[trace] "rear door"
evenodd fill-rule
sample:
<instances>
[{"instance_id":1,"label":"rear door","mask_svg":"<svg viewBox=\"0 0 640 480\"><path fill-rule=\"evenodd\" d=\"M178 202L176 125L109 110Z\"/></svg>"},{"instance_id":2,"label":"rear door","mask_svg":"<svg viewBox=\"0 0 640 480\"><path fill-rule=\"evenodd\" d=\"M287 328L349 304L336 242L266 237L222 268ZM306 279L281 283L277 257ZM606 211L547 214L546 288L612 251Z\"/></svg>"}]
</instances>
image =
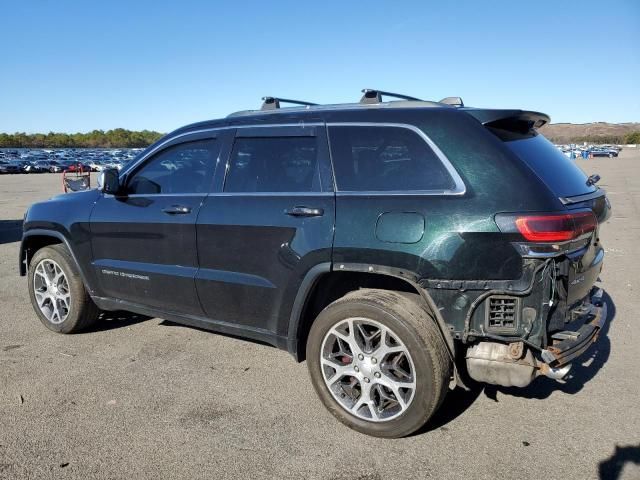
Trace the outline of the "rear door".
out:
<instances>
[{"instance_id":1,"label":"rear door","mask_svg":"<svg viewBox=\"0 0 640 480\"><path fill-rule=\"evenodd\" d=\"M202 311L196 293L194 280L198 265L195 222L202 204L213 183L213 174L218 156L219 143L213 132L205 132L181 137L167 144L127 175L121 196L103 195L96 204L90 220L93 266L103 295L171 312L201 315Z\"/></svg>"},{"instance_id":2,"label":"rear door","mask_svg":"<svg viewBox=\"0 0 640 480\"><path fill-rule=\"evenodd\" d=\"M286 335L290 311L300 283L309 269L320 263L331 261L334 220L334 196L326 136L321 124L298 126L268 126L237 129L226 169L226 176L202 205L197 224L197 238L200 266L196 280L198 294L206 314L211 319L231 323L259 333Z\"/></svg>"}]
</instances>

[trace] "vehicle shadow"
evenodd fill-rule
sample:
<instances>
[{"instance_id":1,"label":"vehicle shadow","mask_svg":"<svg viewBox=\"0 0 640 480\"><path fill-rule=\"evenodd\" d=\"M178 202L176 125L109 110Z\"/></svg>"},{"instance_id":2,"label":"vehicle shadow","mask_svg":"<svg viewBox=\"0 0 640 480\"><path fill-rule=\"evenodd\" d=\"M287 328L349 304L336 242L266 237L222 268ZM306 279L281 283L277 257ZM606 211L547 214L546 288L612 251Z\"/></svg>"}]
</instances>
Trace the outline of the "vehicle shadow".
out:
<instances>
[{"instance_id":1,"label":"vehicle shadow","mask_svg":"<svg viewBox=\"0 0 640 480\"><path fill-rule=\"evenodd\" d=\"M619 479L626 463L631 463L636 465L640 465L640 444L637 446L629 446L621 447L616 445L613 455L599 463L599 478L602 480L615 480Z\"/></svg>"},{"instance_id":2,"label":"vehicle shadow","mask_svg":"<svg viewBox=\"0 0 640 480\"><path fill-rule=\"evenodd\" d=\"M85 332L88 333L92 333L111 330L113 329L127 327L151 319L151 317L125 311L104 311L101 312L97 322L93 325L94 326Z\"/></svg>"},{"instance_id":3,"label":"vehicle shadow","mask_svg":"<svg viewBox=\"0 0 640 480\"><path fill-rule=\"evenodd\" d=\"M439 429L445 431L449 428L445 426L461 415L475 402L482 392L482 388L479 384L469 385L469 391L459 387L449 391L442 404L433 417L421 428L410 436L420 435L427 432Z\"/></svg>"},{"instance_id":4,"label":"vehicle shadow","mask_svg":"<svg viewBox=\"0 0 640 480\"><path fill-rule=\"evenodd\" d=\"M558 391L569 394L575 394L581 391L588 382L593 379L609 358L611 350L611 343L607 334L611 324L615 317L616 311L615 304L608 293L604 291L603 300L607 307L607 320L596 342L585 354L574 361L571 370L562 383L543 376L536 378L529 386L522 388L503 387L491 385L485 385L484 390L485 396L497 402L497 393L518 397L532 399L546 399L554 392Z\"/></svg>"},{"instance_id":5,"label":"vehicle shadow","mask_svg":"<svg viewBox=\"0 0 640 480\"><path fill-rule=\"evenodd\" d=\"M23 220L0 220L0 244L11 243L19 241L22 237Z\"/></svg>"}]
</instances>

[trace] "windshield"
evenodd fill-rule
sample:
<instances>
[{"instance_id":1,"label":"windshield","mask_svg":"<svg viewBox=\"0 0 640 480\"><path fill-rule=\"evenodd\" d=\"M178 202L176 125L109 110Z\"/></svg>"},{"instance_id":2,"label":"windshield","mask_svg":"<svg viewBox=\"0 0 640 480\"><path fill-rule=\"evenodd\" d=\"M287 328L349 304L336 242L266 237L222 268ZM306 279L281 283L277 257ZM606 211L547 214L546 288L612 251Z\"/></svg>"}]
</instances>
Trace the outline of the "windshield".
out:
<instances>
[{"instance_id":1,"label":"windshield","mask_svg":"<svg viewBox=\"0 0 640 480\"><path fill-rule=\"evenodd\" d=\"M507 147L521 159L535 172L556 195L566 197L579 195L595 191L596 187L587 185L587 175L576 165L575 161L566 156L542 135L530 129L527 133L518 133L490 127L489 130L501 139Z\"/></svg>"}]
</instances>

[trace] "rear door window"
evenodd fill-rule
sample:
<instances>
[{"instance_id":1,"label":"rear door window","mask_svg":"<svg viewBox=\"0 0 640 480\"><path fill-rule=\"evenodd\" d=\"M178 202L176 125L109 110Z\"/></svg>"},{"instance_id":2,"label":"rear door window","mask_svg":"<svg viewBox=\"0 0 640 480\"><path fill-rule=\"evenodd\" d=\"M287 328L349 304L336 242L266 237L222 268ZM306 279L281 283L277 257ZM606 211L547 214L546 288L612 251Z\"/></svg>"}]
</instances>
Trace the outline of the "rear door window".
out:
<instances>
[{"instance_id":1,"label":"rear door window","mask_svg":"<svg viewBox=\"0 0 640 480\"><path fill-rule=\"evenodd\" d=\"M224 192L244 192L248 193L257 192L271 193L298 192L317 192L321 191L318 164L317 138L309 136L294 136L290 137L246 137L236 138L233 149L224 188Z\"/></svg>"},{"instance_id":2,"label":"rear door window","mask_svg":"<svg viewBox=\"0 0 640 480\"><path fill-rule=\"evenodd\" d=\"M455 189L455 182L438 156L422 137L410 129L397 126L371 126L356 125L352 126L329 126L329 133L337 190L345 192L380 191L446 191Z\"/></svg>"}]
</instances>

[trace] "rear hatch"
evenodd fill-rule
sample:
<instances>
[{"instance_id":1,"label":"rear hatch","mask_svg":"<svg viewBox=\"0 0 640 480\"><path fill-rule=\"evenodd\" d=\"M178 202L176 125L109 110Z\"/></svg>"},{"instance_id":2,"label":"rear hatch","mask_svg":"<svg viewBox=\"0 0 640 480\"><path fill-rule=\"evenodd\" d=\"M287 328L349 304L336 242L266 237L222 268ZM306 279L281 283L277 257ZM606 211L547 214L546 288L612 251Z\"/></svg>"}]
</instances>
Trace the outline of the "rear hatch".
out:
<instances>
[{"instance_id":1,"label":"rear hatch","mask_svg":"<svg viewBox=\"0 0 640 480\"><path fill-rule=\"evenodd\" d=\"M592 212L596 221L589 219L591 227L582 232L571 244L571 252L564 257L557 259L564 264L559 266L561 287L558 293L570 308L581 302L589 293L597 279L601 269L604 252L599 240L599 226L610 216L610 205L604 190L598 188L580 168L542 135L536 129L549 122L549 117L539 112L491 110L469 111L490 131L502 141L507 148L527 165L562 203L568 213L579 216L586 212Z\"/></svg>"}]
</instances>

